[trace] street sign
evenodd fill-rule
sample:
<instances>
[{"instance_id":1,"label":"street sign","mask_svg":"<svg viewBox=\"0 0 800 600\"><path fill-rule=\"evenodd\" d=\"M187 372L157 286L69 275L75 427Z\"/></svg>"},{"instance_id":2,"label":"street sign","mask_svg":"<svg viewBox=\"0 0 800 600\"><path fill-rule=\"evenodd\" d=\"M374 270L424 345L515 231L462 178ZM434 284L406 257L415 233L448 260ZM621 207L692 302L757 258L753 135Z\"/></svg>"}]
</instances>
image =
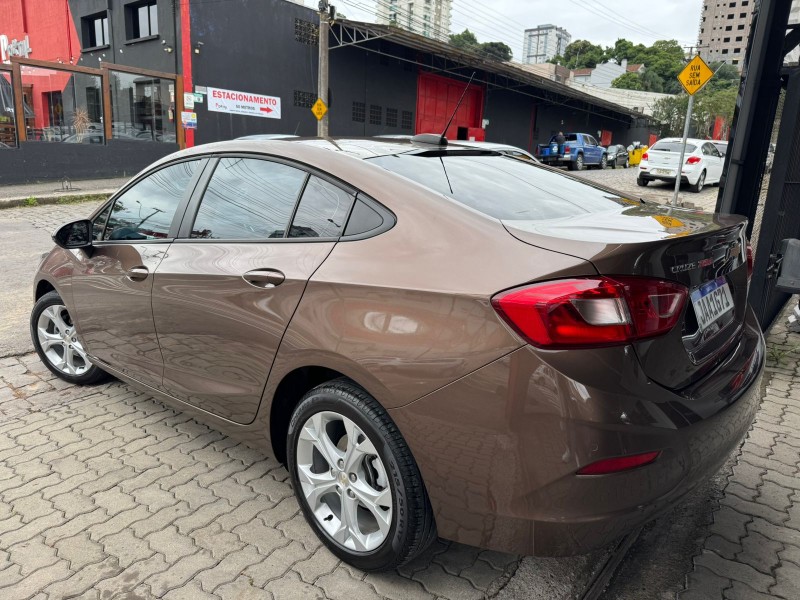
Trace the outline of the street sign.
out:
<instances>
[{"instance_id":1,"label":"street sign","mask_svg":"<svg viewBox=\"0 0 800 600\"><path fill-rule=\"evenodd\" d=\"M679 81L688 94L693 95L698 91L710 80L714 73L700 56L696 55L687 65L678 76Z\"/></svg>"},{"instance_id":2,"label":"street sign","mask_svg":"<svg viewBox=\"0 0 800 600\"><path fill-rule=\"evenodd\" d=\"M328 111L326 104L322 100L318 98L314 105L312 106L311 110L313 114L314 114L318 121L322 119Z\"/></svg>"},{"instance_id":3,"label":"street sign","mask_svg":"<svg viewBox=\"0 0 800 600\"><path fill-rule=\"evenodd\" d=\"M208 110L218 112L277 119L281 119L281 99L276 97L223 89L208 87Z\"/></svg>"}]
</instances>

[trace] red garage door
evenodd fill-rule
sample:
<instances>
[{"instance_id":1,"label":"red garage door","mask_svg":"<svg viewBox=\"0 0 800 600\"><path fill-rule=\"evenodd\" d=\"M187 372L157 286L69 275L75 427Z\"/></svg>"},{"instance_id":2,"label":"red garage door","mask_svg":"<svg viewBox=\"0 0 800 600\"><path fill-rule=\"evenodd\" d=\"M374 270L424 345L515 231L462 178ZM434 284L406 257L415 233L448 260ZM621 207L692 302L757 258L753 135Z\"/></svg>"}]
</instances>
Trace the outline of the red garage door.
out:
<instances>
[{"instance_id":1,"label":"red garage door","mask_svg":"<svg viewBox=\"0 0 800 600\"><path fill-rule=\"evenodd\" d=\"M420 73L418 83L416 133L441 133L457 105L466 85L464 82L426 73ZM446 135L447 139L468 139L468 128L481 128L483 109L483 88L473 84L469 88Z\"/></svg>"}]
</instances>

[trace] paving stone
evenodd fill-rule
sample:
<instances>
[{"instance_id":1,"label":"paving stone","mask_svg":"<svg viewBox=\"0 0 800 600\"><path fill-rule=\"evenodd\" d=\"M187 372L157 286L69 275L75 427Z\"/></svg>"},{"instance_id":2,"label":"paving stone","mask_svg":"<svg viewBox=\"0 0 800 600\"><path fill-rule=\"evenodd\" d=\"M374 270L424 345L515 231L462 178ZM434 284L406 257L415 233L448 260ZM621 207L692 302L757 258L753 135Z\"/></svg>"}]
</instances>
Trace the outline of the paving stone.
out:
<instances>
[{"instance_id":1,"label":"paving stone","mask_svg":"<svg viewBox=\"0 0 800 600\"><path fill-rule=\"evenodd\" d=\"M101 599L110 599L119 595L128 600L144 600L136 597L133 592L141 583L144 579L155 574L165 571L169 566L160 554L155 554L130 566L115 576L101 580L94 586Z\"/></svg>"},{"instance_id":2,"label":"paving stone","mask_svg":"<svg viewBox=\"0 0 800 600\"><path fill-rule=\"evenodd\" d=\"M712 571L702 566L695 566L695 569L687 575L687 589L678 593L679 600L709 600L721 598L724 590L730 587L732 582L725 577L721 577Z\"/></svg>"},{"instance_id":3,"label":"paving stone","mask_svg":"<svg viewBox=\"0 0 800 600\"><path fill-rule=\"evenodd\" d=\"M231 509L230 505L225 500L217 500L215 503L207 504L192 512L176 520L175 524L181 534L187 534L196 529L207 525L216 519L221 515L226 515L230 513Z\"/></svg>"},{"instance_id":4,"label":"paving stone","mask_svg":"<svg viewBox=\"0 0 800 600\"><path fill-rule=\"evenodd\" d=\"M58 561L58 562L46 567L37 570L13 584L10 588L2 589L4 595L10 598L28 598L40 591L46 586L64 580L73 574L68 568L66 561Z\"/></svg>"},{"instance_id":5,"label":"paving stone","mask_svg":"<svg viewBox=\"0 0 800 600\"><path fill-rule=\"evenodd\" d=\"M176 526L169 526L162 530L148 535L145 539L151 549L164 555L168 563L175 563L182 557L190 555L197 551L197 548L190 537L179 534Z\"/></svg>"},{"instance_id":6,"label":"paving stone","mask_svg":"<svg viewBox=\"0 0 800 600\"><path fill-rule=\"evenodd\" d=\"M740 543L733 543L718 535L715 534L708 537L705 542L704 547L709 550L716 553L724 558L731 560L735 560L736 554L742 551L742 547Z\"/></svg>"},{"instance_id":7,"label":"paving stone","mask_svg":"<svg viewBox=\"0 0 800 600\"><path fill-rule=\"evenodd\" d=\"M789 562L783 564L775 570L775 576L778 583L769 590L774 595L789 599L796 599L800 598L800 566Z\"/></svg>"},{"instance_id":8,"label":"paving stone","mask_svg":"<svg viewBox=\"0 0 800 600\"><path fill-rule=\"evenodd\" d=\"M458 575L463 570L470 566L474 565L481 551L480 548L457 543L452 543L445 552L438 554L434 560L444 568L449 574Z\"/></svg>"},{"instance_id":9,"label":"paving stone","mask_svg":"<svg viewBox=\"0 0 800 600\"><path fill-rule=\"evenodd\" d=\"M112 535L150 517L151 513L143 506L136 506L135 508L119 513L113 517L88 527L88 532L93 540L101 540L107 536Z\"/></svg>"},{"instance_id":10,"label":"paving stone","mask_svg":"<svg viewBox=\"0 0 800 600\"><path fill-rule=\"evenodd\" d=\"M124 568L128 568L134 563L146 559L154 554L147 542L134 536L132 532L128 528L117 533L104 537L101 542L104 551L107 554L115 557L120 565Z\"/></svg>"},{"instance_id":11,"label":"paving stone","mask_svg":"<svg viewBox=\"0 0 800 600\"><path fill-rule=\"evenodd\" d=\"M215 595L222 600L274 600L273 594L261 588L254 587L246 577L239 577L234 582L222 585L216 590Z\"/></svg>"},{"instance_id":12,"label":"paving stone","mask_svg":"<svg viewBox=\"0 0 800 600\"><path fill-rule=\"evenodd\" d=\"M301 581L297 573L290 572L278 579L273 580L266 584L265 589L272 594L274 598L279 599L290 598L293 600L325 600L322 590L314 586L305 583Z\"/></svg>"},{"instance_id":13,"label":"paving stone","mask_svg":"<svg viewBox=\"0 0 800 600\"><path fill-rule=\"evenodd\" d=\"M90 540L88 536L85 532L81 532L72 537L59 540L55 545L58 552L58 557L69 562L70 569L73 571L78 571L87 565L99 562L103 559L104 555L102 546Z\"/></svg>"},{"instance_id":14,"label":"paving stone","mask_svg":"<svg viewBox=\"0 0 800 600\"><path fill-rule=\"evenodd\" d=\"M348 570L342 567L337 567L334 571L319 578L316 585L324 590L326 596L332 600L351 600L354 598L369 600L381 600L381 596L377 593L373 587L363 581L353 578Z\"/></svg>"},{"instance_id":15,"label":"paving stone","mask_svg":"<svg viewBox=\"0 0 800 600\"><path fill-rule=\"evenodd\" d=\"M257 587L262 588L270 582L284 576L290 568L308 559L309 554L302 545L295 541L291 541L288 545L282 547L273 552L263 560L244 569L242 573ZM276 595L276 599L281 597Z\"/></svg>"},{"instance_id":16,"label":"paving stone","mask_svg":"<svg viewBox=\"0 0 800 600\"><path fill-rule=\"evenodd\" d=\"M260 562L263 558L256 549L250 546L246 546L245 548L227 555L214 567L198 574L195 579L201 586L204 591L213 592L216 587L225 583L231 582L237 578L246 567Z\"/></svg>"},{"instance_id":17,"label":"paving stone","mask_svg":"<svg viewBox=\"0 0 800 600\"><path fill-rule=\"evenodd\" d=\"M160 597L170 590L183 586L198 573L213 566L217 561L211 557L209 553L201 550L191 555L186 556L178 560L171 566L167 570L147 578L144 583L149 585L151 591L155 596Z\"/></svg>"},{"instance_id":18,"label":"paving stone","mask_svg":"<svg viewBox=\"0 0 800 600\"><path fill-rule=\"evenodd\" d=\"M758 516L774 524L778 525L789 519L789 514L774 509L769 506L755 502L750 502L743 500L737 496L726 494L720 501L721 505L728 506L740 513L754 517Z\"/></svg>"},{"instance_id":19,"label":"paving stone","mask_svg":"<svg viewBox=\"0 0 800 600\"><path fill-rule=\"evenodd\" d=\"M178 500L182 500L188 503L190 507L194 510L204 505L219 501L216 495L211 491L198 485L196 481L190 481L183 484L173 487L170 491Z\"/></svg>"},{"instance_id":20,"label":"paving stone","mask_svg":"<svg viewBox=\"0 0 800 600\"><path fill-rule=\"evenodd\" d=\"M338 558L331 553L327 548L321 547L310 557L293 565L293 570L300 574L301 578L307 583L314 583L316 579L325 574L331 573L340 562Z\"/></svg>"},{"instance_id":21,"label":"paving stone","mask_svg":"<svg viewBox=\"0 0 800 600\"><path fill-rule=\"evenodd\" d=\"M469 580L473 586L482 591L488 591L496 582L504 577L504 572L496 569L487 562L478 559L472 566L468 567L460 572L460 576Z\"/></svg>"},{"instance_id":22,"label":"paving stone","mask_svg":"<svg viewBox=\"0 0 800 600\"><path fill-rule=\"evenodd\" d=\"M252 545L256 547L262 555L267 555L279 548L288 544L291 538L285 537L282 532L271 527L267 527L262 521L254 518L252 522L238 526L232 531L244 542Z\"/></svg>"},{"instance_id":23,"label":"paving stone","mask_svg":"<svg viewBox=\"0 0 800 600\"><path fill-rule=\"evenodd\" d=\"M153 532L158 531L181 518L191 514L191 510L187 503L181 502L175 505L163 508L145 519L135 522L132 526L133 531L136 536L144 538L149 534Z\"/></svg>"},{"instance_id":24,"label":"paving stone","mask_svg":"<svg viewBox=\"0 0 800 600\"><path fill-rule=\"evenodd\" d=\"M185 586L172 590L163 596L164 600L219 600L218 596L203 591L198 584L194 582L191 582Z\"/></svg>"},{"instance_id":25,"label":"paving stone","mask_svg":"<svg viewBox=\"0 0 800 600\"><path fill-rule=\"evenodd\" d=\"M51 502L47 501L39 494L32 494L32 495L20 498L13 502L13 511L21 516L23 521L26 523L54 512L56 512Z\"/></svg>"},{"instance_id":26,"label":"paving stone","mask_svg":"<svg viewBox=\"0 0 800 600\"><path fill-rule=\"evenodd\" d=\"M800 567L800 547L789 545L785 545L785 549L779 552L779 556L782 561L789 561Z\"/></svg>"},{"instance_id":27,"label":"paving stone","mask_svg":"<svg viewBox=\"0 0 800 600\"><path fill-rule=\"evenodd\" d=\"M742 539L742 545L743 551L736 555L736 560L747 564L766 574L771 575L772 569L779 564L778 552L783 549L783 545L776 541L771 540L753 530L749 535Z\"/></svg>"},{"instance_id":28,"label":"paving stone","mask_svg":"<svg viewBox=\"0 0 800 600\"><path fill-rule=\"evenodd\" d=\"M748 585L757 591L766 593L775 582L772 577L759 572L749 565L725 559L709 551L703 551L702 554L694 558L695 565L705 567L721 577L742 582Z\"/></svg>"},{"instance_id":29,"label":"paving stone","mask_svg":"<svg viewBox=\"0 0 800 600\"><path fill-rule=\"evenodd\" d=\"M170 492L163 490L156 486L148 486L150 487L140 488L131 492L131 494L137 503L146 507L148 511L154 513L164 508L175 505L179 500Z\"/></svg>"},{"instance_id":30,"label":"paving stone","mask_svg":"<svg viewBox=\"0 0 800 600\"><path fill-rule=\"evenodd\" d=\"M35 538L24 542L21 542L7 549L10 562L20 566L22 575L26 576L38 569L49 566L59 561L55 549L44 544L42 539Z\"/></svg>"},{"instance_id":31,"label":"paving stone","mask_svg":"<svg viewBox=\"0 0 800 600\"><path fill-rule=\"evenodd\" d=\"M218 497L227 500L233 506L237 506L248 500L253 499L256 495L254 491L248 486L238 483L231 478L229 478L211 485L209 489Z\"/></svg>"},{"instance_id":32,"label":"paving stone","mask_svg":"<svg viewBox=\"0 0 800 600\"><path fill-rule=\"evenodd\" d=\"M731 588L725 590L724 595L724 600L774 600L776 596L769 594L763 594L754 590L745 584L736 581L732 583Z\"/></svg>"},{"instance_id":33,"label":"paving stone","mask_svg":"<svg viewBox=\"0 0 800 600\"><path fill-rule=\"evenodd\" d=\"M364 580L376 589L377 593L382 596L391 600L431 600L435 597L425 590L421 583L417 582L394 573L368 573Z\"/></svg>"},{"instance_id":34,"label":"paving stone","mask_svg":"<svg viewBox=\"0 0 800 600\"><path fill-rule=\"evenodd\" d=\"M748 530L760 533L770 539L786 544L791 544L796 546L800 546L800 531L786 527L777 526L759 518L755 518L748 526Z\"/></svg>"},{"instance_id":35,"label":"paving stone","mask_svg":"<svg viewBox=\"0 0 800 600\"><path fill-rule=\"evenodd\" d=\"M63 512L66 519L70 519L80 514L86 513L96 509L97 507L90 497L78 491L73 490L53 497L52 501L54 508Z\"/></svg>"},{"instance_id":36,"label":"paving stone","mask_svg":"<svg viewBox=\"0 0 800 600\"><path fill-rule=\"evenodd\" d=\"M196 545L209 551L218 560L226 555L241 549L244 545L237 535L228 531L223 531L222 527L217 523L210 523L212 524L194 530L189 534Z\"/></svg>"},{"instance_id":37,"label":"paving stone","mask_svg":"<svg viewBox=\"0 0 800 600\"><path fill-rule=\"evenodd\" d=\"M321 543L305 519L301 512L276 526L288 539L292 539L301 543L308 550L312 552L321 547Z\"/></svg>"},{"instance_id":38,"label":"paving stone","mask_svg":"<svg viewBox=\"0 0 800 600\"><path fill-rule=\"evenodd\" d=\"M109 557L101 562L88 565L70 577L47 586L42 590L52 598L70 598L85 592L94 586L96 582L113 577L122 571L122 567L120 567L114 558Z\"/></svg>"},{"instance_id":39,"label":"paving stone","mask_svg":"<svg viewBox=\"0 0 800 600\"><path fill-rule=\"evenodd\" d=\"M713 514L713 522L709 527L709 531L718 535L733 543L739 543L740 539L746 535L747 531L745 525L751 521L753 517L738 512L727 506L723 506Z\"/></svg>"},{"instance_id":40,"label":"paving stone","mask_svg":"<svg viewBox=\"0 0 800 600\"><path fill-rule=\"evenodd\" d=\"M449 574L438 564L432 563L426 568L413 574L413 579L420 582L427 591L435 595L450 598L468 599L473 598L477 600L483 598L484 594L472 586L467 580L459 578Z\"/></svg>"}]
</instances>

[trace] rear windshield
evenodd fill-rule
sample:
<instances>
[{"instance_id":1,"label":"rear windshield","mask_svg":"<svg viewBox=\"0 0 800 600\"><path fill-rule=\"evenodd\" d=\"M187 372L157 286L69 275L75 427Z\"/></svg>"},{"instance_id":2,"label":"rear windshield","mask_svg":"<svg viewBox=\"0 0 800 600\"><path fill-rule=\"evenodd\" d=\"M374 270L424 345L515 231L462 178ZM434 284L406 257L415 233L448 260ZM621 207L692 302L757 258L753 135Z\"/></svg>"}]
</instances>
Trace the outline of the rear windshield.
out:
<instances>
[{"instance_id":1,"label":"rear windshield","mask_svg":"<svg viewBox=\"0 0 800 600\"><path fill-rule=\"evenodd\" d=\"M502 220L549 220L618 209L621 204L639 203L590 186L532 163L494 154L437 156L413 154L402 154L369 158L369 162L377 164L456 200L491 217Z\"/></svg>"},{"instance_id":2,"label":"rear windshield","mask_svg":"<svg viewBox=\"0 0 800 600\"><path fill-rule=\"evenodd\" d=\"M577 141L577 134L565 134L564 137L567 142ZM551 141L551 143L556 141L557 136L553 136L550 141Z\"/></svg>"},{"instance_id":3,"label":"rear windshield","mask_svg":"<svg viewBox=\"0 0 800 600\"><path fill-rule=\"evenodd\" d=\"M656 151L673 152L681 152L682 142L678 141L659 141L649 149ZM686 153L690 153L695 151L697 146L692 144L686 143Z\"/></svg>"}]
</instances>

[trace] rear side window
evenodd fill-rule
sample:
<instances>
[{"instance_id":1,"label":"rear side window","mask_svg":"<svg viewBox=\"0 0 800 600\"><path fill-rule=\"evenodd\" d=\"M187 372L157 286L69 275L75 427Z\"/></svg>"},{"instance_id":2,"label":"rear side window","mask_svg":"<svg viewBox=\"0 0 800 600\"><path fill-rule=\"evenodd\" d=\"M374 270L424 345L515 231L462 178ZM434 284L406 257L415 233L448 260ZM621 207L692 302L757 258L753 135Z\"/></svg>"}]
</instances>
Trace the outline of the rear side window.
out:
<instances>
[{"instance_id":1,"label":"rear side window","mask_svg":"<svg viewBox=\"0 0 800 600\"><path fill-rule=\"evenodd\" d=\"M168 238L170 229L175 213L189 186L199 165L205 160L192 160L175 164L161 169L140 180L115 200L103 237L106 240L147 240Z\"/></svg>"},{"instance_id":2,"label":"rear side window","mask_svg":"<svg viewBox=\"0 0 800 600\"><path fill-rule=\"evenodd\" d=\"M307 176L305 171L283 164L265 160L234 157L227 157L220 160L206 189L191 231L191 238L210 239L243 240L279 238L284 237L286 229Z\"/></svg>"},{"instance_id":3,"label":"rear side window","mask_svg":"<svg viewBox=\"0 0 800 600\"><path fill-rule=\"evenodd\" d=\"M309 179L296 212L288 237L292 238L327 237L339 237L345 225L346 219L354 200L354 196L348 192L318 177L312 175Z\"/></svg>"},{"instance_id":4,"label":"rear side window","mask_svg":"<svg viewBox=\"0 0 800 600\"><path fill-rule=\"evenodd\" d=\"M654 151L675 152L680 152L682 147L682 141L657 141L650 149ZM696 150L697 146L689 143L686 143L686 153L690 153Z\"/></svg>"},{"instance_id":5,"label":"rear side window","mask_svg":"<svg viewBox=\"0 0 800 600\"><path fill-rule=\"evenodd\" d=\"M609 192L595 188L532 163L527 163L500 155L437 155L404 154L376 157L368 160L439 192L489 216L502 220L550 220L616 209L631 202Z\"/></svg>"}]
</instances>

